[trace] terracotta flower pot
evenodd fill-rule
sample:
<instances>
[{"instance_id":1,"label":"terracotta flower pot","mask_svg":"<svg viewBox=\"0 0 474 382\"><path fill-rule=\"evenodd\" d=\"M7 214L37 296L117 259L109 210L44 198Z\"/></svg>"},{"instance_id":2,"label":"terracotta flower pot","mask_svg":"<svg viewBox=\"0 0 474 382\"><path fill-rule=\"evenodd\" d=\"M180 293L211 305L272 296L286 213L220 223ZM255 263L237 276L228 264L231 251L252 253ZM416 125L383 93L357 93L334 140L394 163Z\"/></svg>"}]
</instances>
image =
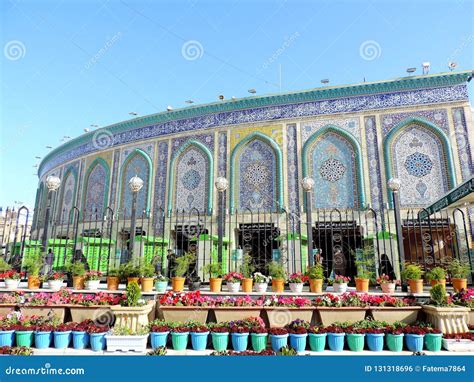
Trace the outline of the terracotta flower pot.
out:
<instances>
[{"instance_id":1,"label":"terracotta flower pot","mask_svg":"<svg viewBox=\"0 0 474 382\"><path fill-rule=\"evenodd\" d=\"M322 293L322 291L323 279L310 279L309 281L310 287L310 291L314 293Z\"/></svg>"},{"instance_id":2,"label":"terracotta flower pot","mask_svg":"<svg viewBox=\"0 0 474 382\"><path fill-rule=\"evenodd\" d=\"M41 281L39 277L40 276L30 276L32 275L28 276L28 289L39 289L40 287Z\"/></svg>"},{"instance_id":3,"label":"terracotta flower pot","mask_svg":"<svg viewBox=\"0 0 474 382\"><path fill-rule=\"evenodd\" d=\"M367 293L369 289L369 279L361 278L355 278L356 286L356 291L359 292Z\"/></svg>"},{"instance_id":4,"label":"terracotta flower pot","mask_svg":"<svg viewBox=\"0 0 474 382\"><path fill-rule=\"evenodd\" d=\"M107 289L110 290L118 290L120 281L119 277L115 276L108 276L107 279Z\"/></svg>"},{"instance_id":5,"label":"terracotta flower pot","mask_svg":"<svg viewBox=\"0 0 474 382\"><path fill-rule=\"evenodd\" d=\"M272 279L272 291L276 293L282 293L284 290L285 280L283 279Z\"/></svg>"},{"instance_id":6,"label":"terracotta flower pot","mask_svg":"<svg viewBox=\"0 0 474 382\"><path fill-rule=\"evenodd\" d=\"M84 277L82 276L73 276L73 288L76 290L83 290L84 288Z\"/></svg>"},{"instance_id":7,"label":"terracotta flower pot","mask_svg":"<svg viewBox=\"0 0 474 382\"><path fill-rule=\"evenodd\" d=\"M247 293L252 292L253 286L253 279L251 278L245 278L243 279L242 280L242 284L241 282L242 287L242 291Z\"/></svg>"},{"instance_id":8,"label":"terracotta flower pot","mask_svg":"<svg viewBox=\"0 0 474 382\"><path fill-rule=\"evenodd\" d=\"M150 292L153 290L154 282L154 278L150 277L152 278L141 278L141 288L143 292Z\"/></svg>"},{"instance_id":9,"label":"terracotta flower pot","mask_svg":"<svg viewBox=\"0 0 474 382\"><path fill-rule=\"evenodd\" d=\"M450 281L452 281L453 289L454 287L455 291L459 291L463 289L466 290L467 290L467 279L464 279L454 278Z\"/></svg>"},{"instance_id":10,"label":"terracotta flower pot","mask_svg":"<svg viewBox=\"0 0 474 382\"><path fill-rule=\"evenodd\" d=\"M183 277L172 277L172 290L175 292L181 292L184 290L185 280L187 280Z\"/></svg>"},{"instance_id":11,"label":"terracotta flower pot","mask_svg":"<svg viewBox=\"0 0 474 382\"><path fill-rule=\"evenodd\" d=\"M221 292L222 282L222 278L211 278L209 279L210 287L210 291L213 292L217 293Z\"/></svg>"},{"instance_id":12,"label":"terracotta flower pot","mask_svg":"<svg viewBox=\"0 0 474 382\"><path fill-rule=\"evenodd\" d=\"M128 276L127 281L128 284L132 282L137 282L135 283L139 284L140 278L138 277L129 277Z\"/></svg>"},{"instance_id":13,"label":"terracotta flower pot","mask_svg":"<svg viewBox=\"0 0 474 382\"><path fill-rule=\"evenodd\" d=\"M384 283L380 284L383 293L392 294L395 292L396 284L394 283Z\"/></svg>"},{"instance_id":14,"label":"terracotta flower pot","mask_svg":"<svg viewBox=\"0 0 474 382\"><path fill-rule=\"evenodd\" d=\"M438 284L443 284L441 285L446 286L446 280L444 279L442 280L431 280L430 283L432 287Z\"/></svg>"},{"instance_id":15,"label":"terracotta flower pot","mask_svg":"<svg viewBox=\"0 0 474 382\"><path fill-rule=\"evenodd\" d=\"M408 280L409 285L410 289L410 292L414 294L417 293L415 294L423 293L423 280L421 279L417 280Z\"/></svg>"}]
</instances>

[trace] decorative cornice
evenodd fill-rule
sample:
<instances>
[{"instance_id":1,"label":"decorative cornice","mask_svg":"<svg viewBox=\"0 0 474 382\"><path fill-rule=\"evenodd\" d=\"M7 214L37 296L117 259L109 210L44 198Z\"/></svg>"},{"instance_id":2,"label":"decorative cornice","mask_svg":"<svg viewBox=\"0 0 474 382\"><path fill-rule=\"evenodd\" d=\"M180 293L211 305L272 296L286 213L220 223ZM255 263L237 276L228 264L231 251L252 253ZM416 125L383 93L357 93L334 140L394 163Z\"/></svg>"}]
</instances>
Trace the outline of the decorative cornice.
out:
<instances>
[{"instance_id":1,"label":"decorative cornice","mask_svg":"<svg viewBox=\"0 0 474 382\"><path fill-rule=\"evenodd\" d=\"M473 75L473 71L462 71L420 76L406 77L391 80L340 86L319 88L303 91L252 97L213 103L197 106L193 106L169 112L163 112L118 123L105 127L96 131L87 133L69 141L53 150L45 156L40 165L38 173L40 177L53 166L45 170L45 164L55 157L65 152L77 150L82 145L90 144L97 131L106 131L113 135L134 130L140 128L156 129L157 125L164 125L163 130L170 125L177 124L181 121L191 119L209 117L221 113L225 115L232 112L251 113L256 109L308 103L325 101L330 102L338 99L380 94L402 92L425 89L441 88L463 84L471 79ZM150 137L145 129L141 133L141 140ZM364 103L367 109L375 109L368 101ZM285 113L280 113L279 118L285 118ZM166 131L161 131L161 135L166 134ZM227 120L227 124L233 124Z\"/></svg>"}]
</instances>

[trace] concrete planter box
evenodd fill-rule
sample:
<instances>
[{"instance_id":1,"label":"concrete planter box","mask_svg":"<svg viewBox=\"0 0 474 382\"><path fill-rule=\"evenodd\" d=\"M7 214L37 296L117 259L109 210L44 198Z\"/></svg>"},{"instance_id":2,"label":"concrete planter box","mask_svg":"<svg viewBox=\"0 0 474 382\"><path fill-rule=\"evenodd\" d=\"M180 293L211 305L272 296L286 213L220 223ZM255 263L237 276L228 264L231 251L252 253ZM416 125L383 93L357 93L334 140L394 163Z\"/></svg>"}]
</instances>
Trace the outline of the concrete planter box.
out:
<instances>
[{"instance_id":1,"label":"concrete planter box","mask_svg":"<svg viewBox=\"0 0 474 382\"><path fill-rule=\"evenodd\" d=\"M158 316L166 321L173 321L184 322L190 320L199 321L197 322L206 323L209 311L209 307L189 306L160 306L158 309Z\"/></svg>"},{"instance_id":2,"label":"concrete planter box","mask_svg":"<svg viewBox=\"0 0 474 382\"><path fill-rule=\"evenodd\" d=\"M421 306L409 306L405 307L370 307L370 312L374 320L384 321L392 325L395 322L400 321L410 325L414 324L417 320L418 314L421 310Z\"/></svg>"},{"instance_id":3,"label":"concrete planter box","mask_svg":"<svg viewBox=\"0 0 474 382\"><path fill-rule=\"evenodd\" d=\"M316 309L319 314L319 321L325 326L331 325L336 322L354 322L362 320L365 318L368 307L316 307Z\"/></svg>"},{"instance_id":4,"label":"concrete planter box","mask_svg":"<svg viewBox=\"0 0 474 382\"><path fill-rule=\"evenodd\" d=\"M214 307L213 310L217 322L227 322L235 320L241 320L245 319L249 317L260 317L261 311L261 307Z\"/></svg>"},{"instance_id":5,"label":"concrete planter box","mask_svg":"<svg viewBox=\"0 0 474 382\"><path fill-rule=\"evenodd\" d=\"M153 309L154 311L155 303L154 301L149 301L146 305L139 307L126 307L118 305L110 306L110 309L115 316L115 326L126 326L135 331L144 326L148 325L149 321L154 314Z\"/></svg>"},{"instance_id":6,"label":"concrete planter box","mask_svg":"<svg viewBox=\"0 0 474 382\"><path fill-rule=\"evenodd\" d=\"M468 324L470 325L474 325L474 308L471 308L469 313L468 320Z\"/></svg>"},{"instance_id":7,"label":"concrete planter box","mask_svg":"<svg viewBox=\"0 0 474 382\"><path fill-rule=\"evenodd\" d=\"M55 316L59 318L61 322L64 322L65 315L67 306L21 306L20 309L21 313L25 316L31 317L33 315L41 317L47 317L51 311Z\"/></svg>"},{"instance_id":8,"label":"concrete planter box","mask_svg":"<svg viewBox=\"0 0 474 382\"><path fill-rule=\"evenodd\" d=\"M149 334L143 335L134 335L124 336L108 334L105 337L107 345L107 351L126 351L145 352L147 347L147 343Z\"/></svg>"},{"instance_id":9,"label":"concrete planter box","mask_svg":"<svg viewBox=\"0 0 474 382\"><path fill-rule=\"evenodd\" d=\"M470 308L462 307L439 307L428 305L426 305L422 307L426 315L426 321L432 324L436 328L440 330L444 333L459 333L468 332L467 320L470 312Z\"/></svg>"},{"instance_id":10,"label":"concrete planter box","mask_svg":"<svg viewBox=\"0 0 474 382\"><path fill-rule=\"evenodd\" d=\"M89 319L105 325L112 325L113 321L113 314L109 306L98 305L90 306L86 306L70 305L69 308L71 314L71 318L72 322L81 322Z\"/></svg>"},{"instance_id":11,"label":"concrete planter box","mask_svg":"<svg viewBox=\"0 0 474 382\"><path fill-rule=\"evenodd\" d=\"M293 321L299 319L307 321L311 323L313 319L314 307L304 307L300 308L296 307L264 307L264 310L266 313L268 321L270 327L283 327Z\"/></svg>"},{"instance_id":12,"label":"concrete planter box","mask_svg":"<svg viewBox=\"0 0 474 382\"><path fill-rule=\"evenodd\" d=\"M452 339L442 339L442 347L448 351L457 352L474 352L474 341L472 341L468 339L458 339L460 340Z\"/></svg>"},{"instance_id":13,"label":"concrete planter box","mask_svg":"<svg viewBox=\"0 0 474 382\"><path fill-rule=\"evenodd\" d=\"M4 316L11 312L11 311L15 309L16 305L17 304L0 304L0 316Z\"/></svg>"}]
</instances>

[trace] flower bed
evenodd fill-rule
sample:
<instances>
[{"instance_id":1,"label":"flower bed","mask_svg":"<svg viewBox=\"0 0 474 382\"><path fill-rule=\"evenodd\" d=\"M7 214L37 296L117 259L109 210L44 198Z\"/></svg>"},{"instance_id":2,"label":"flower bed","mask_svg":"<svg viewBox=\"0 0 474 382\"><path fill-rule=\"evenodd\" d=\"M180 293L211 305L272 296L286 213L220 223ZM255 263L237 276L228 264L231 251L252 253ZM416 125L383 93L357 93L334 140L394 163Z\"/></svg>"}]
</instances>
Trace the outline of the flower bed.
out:
<instances>
[{"instance_id":1,"label":"flower bed","mask_svg":"<svg viewBox=\"0 0 474 382\"><path fill-rule=\"evenodd\" d=\"M413 299L401 299L387 295L376 296L374 295L367 298L367 303L369 304L370 308L369 312L374 319L380 321L384 321L390 324L397 322L403 322L407 324L413 324L417 321L418 315L422 307L414 304L417 302Z\"/></svg>"},{"instance_id":2,"label":"flower bed","mask_svg":"<svg viewBox=\"0 0 474 382\"><path fill-rule=\"evenodd\" d=\"M283 327L293 321L298 319L311 322L313 318L314 308L311 304L311 300L301 297L270 296L272 297L262 297L256 301L259 305L263 306L266 316L268 322L270 327Z\"/></svg>"},{"instance_id":3,"label":"flower bed","mask_svg":"<svg viewBox=\"0 0 474 382\"><path fill-rule=\"evenodd\" d=\"M159 298L158 316L166 321L181 321L183 322L190 319L203 323L207 321L209 311L208 308L212 303L212 298L201 296L200 291L196 291L187 293L175 293L170 291Z\"/></svg>"},{"instance_id":4,"label":"flower bed","mask_svg":"<svg viewBox=\"0 0 474 382\"><path fill-rule=\"evenodd\" d=\"M367 302L368 295L362 294L358 294L354 292L350 292L339 295L328 294L324 296L318 297L314 300L314 304L319 315L319 322L326 326L331 325L336 322L353 322L363 320L368 309L368 300Z\"/></svg>"}]
</instances>

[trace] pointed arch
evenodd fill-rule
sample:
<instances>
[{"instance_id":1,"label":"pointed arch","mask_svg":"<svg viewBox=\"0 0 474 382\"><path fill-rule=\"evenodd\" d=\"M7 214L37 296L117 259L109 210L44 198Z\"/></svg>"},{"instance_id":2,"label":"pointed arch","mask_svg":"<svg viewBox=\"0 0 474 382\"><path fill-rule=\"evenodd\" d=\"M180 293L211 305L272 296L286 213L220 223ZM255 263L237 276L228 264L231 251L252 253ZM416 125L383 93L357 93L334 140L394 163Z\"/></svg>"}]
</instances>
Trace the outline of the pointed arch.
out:
<instances>
[{"instance_id":1,"label":"pointed arch","mask_svg":"<svg viewBox=\"0 0 474 382\"><path fill-rule=\"evenodd\" d=\"M69 166L66 171L63 178L63 182L64 186L61 189L61 193L59 201L59 206L57 214L58 218L63 222L64 217L69 215L70 211L73 207L76 200L77 192L77 185L78 185L77 181L78 177L77 168L73 166ZM72 193L70 206L69 207L69 211L65 211L65 216L62 215L64 211L65 198L67 193L71 189L68 189L68 182L71 176L73 178Z\"/></svg>"},{"instance_id":2,"label":"pointed arch","mask_svg":"<svg viewBox=\"0 0 474 382\"><path fill-rule=\"evenodd\" d=\"M177 174L177 166L179 165L181 157L192 148L195 148L204 154L207 159L209 167L207 177L207 211L210 215L212 211L213 201L213 189L214 167L214 163L212 154L208 147L199 141L198 140L190 139L183 144L174 154L171 161L169 174L168 177L168 214L172 214L173 202L175 200L175 195L177 191L177 185L175 181Z\"/></svg>"},{"instance_id":3,"label":"pointed arch","mask_svg":"<svg viewBox=\"0 0 474 382\"><path fill-rule=\"evenodd\" d=\"M329 133L332 133L346 141L353 149L355 156L355 173L353 174L357 183L357 195L358 203L360 208L365 208L366 204L365 186L363 174L362 151L359 143L353 135L346 131L334 125L326 125L321 128L312 135L304 144L302 152L302 163L303 177L310 176L309 167L309 157L315 144L325 135Z\"/></svg>"},{"instance_id":4,"label":"pointed arch","mask_svg":"<svg viewBox=\"0 0 474 382\"><path fill-rule=\"evenodd\" d=\"M441 163L445 171L447 183L447 188L446 192L456 186L456 179L454 167L453 155L449 139L443 130L426 119L419 117L411 117L403 120L396 125L387 135L384 140L383 146L386 177L387 180L394 176L394 154L393 149L397 139L409 128L412 126L425 129L436 137L442 145L443 153L439 158L445 163ZM387 189L387 193L390 206L393 208L393 200L391 190Z\"/></svg>"},{"instance_id":5,"label":"pointed arch","mask_svg":"<svg viewBox=\"0 0 474 382\"><path fill-rule=\"evenodd\" d=\"M283 208L283 180L282 157L282 152L280 146L270 137L260 132L256 131L248 135L244 138L233 148L231 156L230 165L230 212L234 214L235 207L236 169L237 159L240 159L241 152L246 146L254 141L258 140L270 146L275 155L276 161L276 167L275 172L276 178L275 185L276 189L277 205L275 209L278 211Z\"/></svg>"},{"instance_id":6,"label":"pointed arch","mask_svg":"<svg viewBox=\"0 0 474 382\"><path fill-rule=\"evenodd\" d=\"M110 168L107 162L102 158L99 157L94 159L90 165L89 165L84 177L84 188L82 198L82 209L86 212L88 205L88 195L90 188L89 180L91 175L98 165L104 170L105 175L103 191L103 200L102 209L99 214L102 215L108 206L109 187L110 177Z\"/></svg>"},{"instance_id":7,"label":"pointed arch","mask_svg":"<svg viewBox=\"0 0 474 382\"><path fill-rule=\"evenodd\" d=\"M153 165L151 159L147 153L140 149L136 148L129 154L123 163L120 170L119 185L118 204L119 208L127 208L127 214L131 212L129 206L123 206L124 202L123 198L129 193L128 184L129 179L125 179L129 165L135 158L139 157L143 158L147 166L146 174L141 174L142 176L146 175L147 179L144 179L144 190L141 190L138 195L139 199L141 193L146 192L146 197L145 195L143 206L147 216L149 214L151 202L152 184ZM139 212L140 203L138 198L137 205L137 216L142 216L142 212ZM133 173L130 178L135 175L141 175Z\"/></svg>"}]
</instances>

